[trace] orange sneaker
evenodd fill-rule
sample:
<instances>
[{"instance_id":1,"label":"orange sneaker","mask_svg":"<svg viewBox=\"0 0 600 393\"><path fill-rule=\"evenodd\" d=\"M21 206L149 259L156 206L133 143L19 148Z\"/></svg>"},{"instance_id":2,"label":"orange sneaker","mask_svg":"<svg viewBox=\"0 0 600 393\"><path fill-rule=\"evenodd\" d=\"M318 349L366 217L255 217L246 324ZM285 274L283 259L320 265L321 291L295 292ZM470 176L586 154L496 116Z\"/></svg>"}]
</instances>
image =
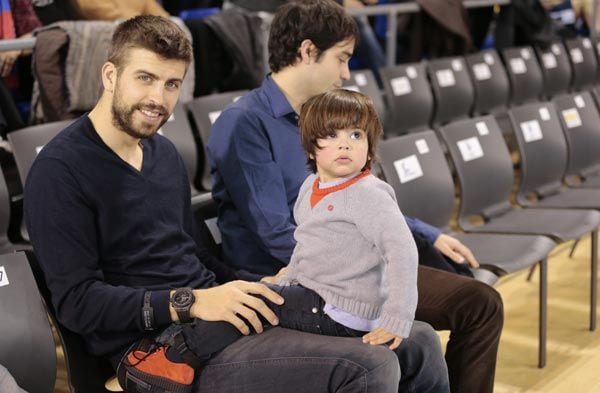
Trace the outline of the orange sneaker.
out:
<instances>
[{"instance_id":1,"label":"orange sneaker","mask_svg":"<svg viewBox=\"0 0 600 393\"><path fill-rule=\"evenodd\" d=\"M143 348L144 342L138 345L126 355L119 365L117 372L119 382L124 391L135 393L145 391L154 392L191 393L194 376L194 369L185 363L176 363L170 360L166 356L166 346L160 345L154 343L149 345L147 349Z\"/></svg>"}]
</instances>

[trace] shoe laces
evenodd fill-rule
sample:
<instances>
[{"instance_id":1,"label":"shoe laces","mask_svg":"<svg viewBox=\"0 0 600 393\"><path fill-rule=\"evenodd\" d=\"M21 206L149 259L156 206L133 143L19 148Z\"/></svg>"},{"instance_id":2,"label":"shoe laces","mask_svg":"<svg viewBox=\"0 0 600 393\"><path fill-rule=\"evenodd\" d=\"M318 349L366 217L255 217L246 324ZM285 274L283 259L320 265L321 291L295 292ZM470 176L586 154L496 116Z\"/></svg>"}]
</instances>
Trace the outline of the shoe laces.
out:
<instances>
[{"instance_id":1,"label":"shoe laces","mask_svg":"<svg viewBox=\"0 0 600 393\"><path fill-rule=\"evenodd\" d=\"M138 365L142 362L144 361L150 356L161 349L164 346L156 343L152 343L154 344L151 344L147 352L136 350L133 351L132 356L139 362L130 365L134 367ZM138 357L138 352L141 352L145 354L144 355L140 357Z\"/></svg>"}]
</instances>

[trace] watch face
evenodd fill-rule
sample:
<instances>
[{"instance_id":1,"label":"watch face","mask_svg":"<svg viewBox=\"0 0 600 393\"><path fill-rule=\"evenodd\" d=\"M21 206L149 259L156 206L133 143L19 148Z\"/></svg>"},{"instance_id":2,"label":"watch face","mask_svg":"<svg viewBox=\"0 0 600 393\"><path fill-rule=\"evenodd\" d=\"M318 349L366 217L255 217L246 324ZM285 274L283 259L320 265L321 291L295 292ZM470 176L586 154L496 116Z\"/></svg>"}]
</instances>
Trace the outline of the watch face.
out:
<instances>
[{"instance_id":1,"label":"watch face","mask_svg":"<svg viewBox=\"0 0 600 393\"><path fill-rule=\"evenodd\" d=\"M174 300L173 298L175 304L184 306L190 304L192 300L193 295L191 291L182 291L175 293L174 298Z\"/></svg>"}]
</instances>

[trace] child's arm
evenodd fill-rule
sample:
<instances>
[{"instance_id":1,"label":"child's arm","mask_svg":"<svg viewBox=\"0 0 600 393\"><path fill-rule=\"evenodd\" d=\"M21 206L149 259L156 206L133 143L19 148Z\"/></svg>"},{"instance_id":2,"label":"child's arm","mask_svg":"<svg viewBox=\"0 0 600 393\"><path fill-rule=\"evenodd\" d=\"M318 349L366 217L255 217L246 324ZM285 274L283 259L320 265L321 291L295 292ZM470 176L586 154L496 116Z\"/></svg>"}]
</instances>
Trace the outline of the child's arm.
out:
<instances>
[{"instance_id":1,"label":"child's arm","mask_svg":"<svg viewBox=\"0 0 600 393\"><path fill-rule=\"evenodd\" d=\"M363 186L354 197L352 203L352 213L358 229L365 238L375 246L374 252L379 252L385 266L384 271L383 284L387 285L388 295L380 316L380 327L387 332L400 337L407 337L413 324L417 302L417 279L418 255L414 239L398 206L392 188L384 182L374 179Z\"/></svg>"}]
</instances>

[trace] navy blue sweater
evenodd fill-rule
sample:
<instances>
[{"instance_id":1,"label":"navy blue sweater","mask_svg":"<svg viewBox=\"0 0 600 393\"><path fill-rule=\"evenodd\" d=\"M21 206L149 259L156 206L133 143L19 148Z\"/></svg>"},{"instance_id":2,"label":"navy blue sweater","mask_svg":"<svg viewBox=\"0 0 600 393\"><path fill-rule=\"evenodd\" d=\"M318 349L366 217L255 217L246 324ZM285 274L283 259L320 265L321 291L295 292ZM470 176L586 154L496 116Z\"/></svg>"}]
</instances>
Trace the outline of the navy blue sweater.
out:
<instances>
[{"instance_id":1,"label":"navy blue sweater","mask_svg":"<svg viewBox=\"0 0 600 393\"><path fill-rule=\"evenodd\" d=\"M168 307L169 289L185 286L204 288L216 285L215 276L208 268L219 263L203 249L197 250L192 234L192 216L190 210L190 189L184 165L174 146L160 134L143 141L143 164L140 172L118 157L101 139L87 116L83 116L46 145L36 159L28 176L24 192L26 221L35 252L42 266L59 320L68 328L84 337L92 354L111 355L119 352L144 335L141 309L145 290L151 291L156 327L163 327L171 322Z\"/></svg>"}]
</instances>

